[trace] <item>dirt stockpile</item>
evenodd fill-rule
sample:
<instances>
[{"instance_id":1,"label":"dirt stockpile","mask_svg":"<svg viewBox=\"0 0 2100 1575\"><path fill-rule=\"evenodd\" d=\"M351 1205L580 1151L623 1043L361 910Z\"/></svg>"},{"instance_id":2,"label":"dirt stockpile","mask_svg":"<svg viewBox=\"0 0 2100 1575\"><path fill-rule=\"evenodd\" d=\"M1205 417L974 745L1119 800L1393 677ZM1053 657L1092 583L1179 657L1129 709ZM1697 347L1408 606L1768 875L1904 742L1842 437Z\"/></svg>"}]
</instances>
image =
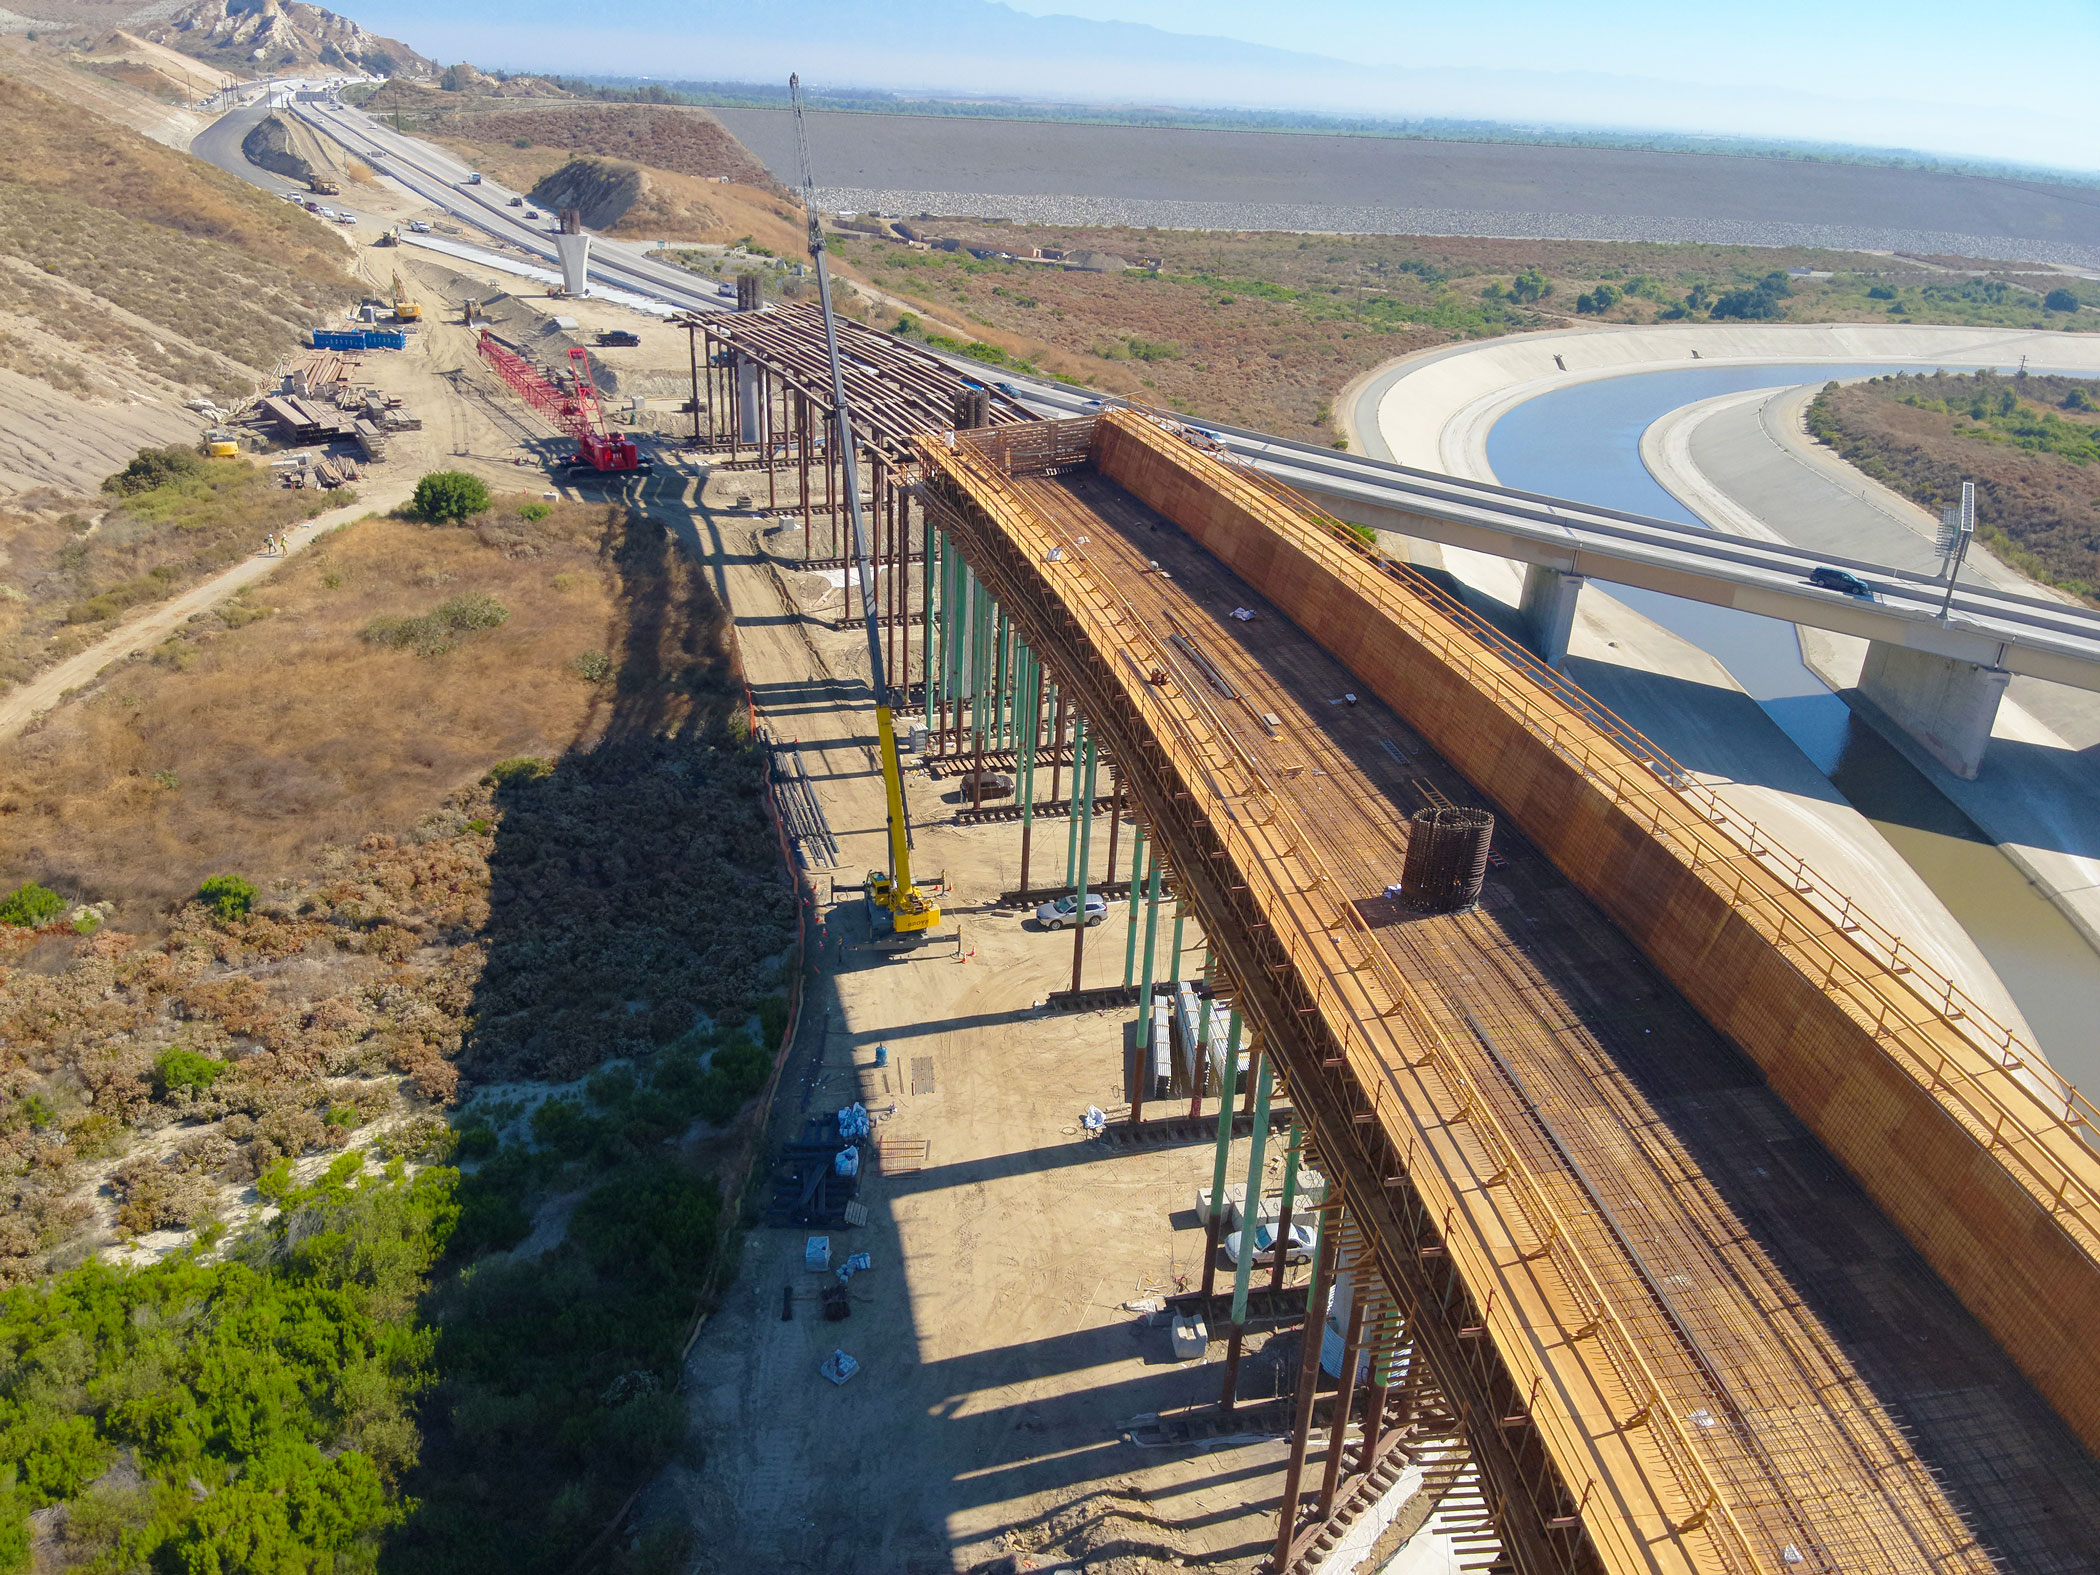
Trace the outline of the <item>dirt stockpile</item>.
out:
<instances>
[{"instance_id":1,"label":"dirt stockpile","mask_svg":"<svg viewBox=\"0 0 2100 1575\"><path fill-rule=\"evenodd\" d=\"M1891 376L1823 391L1808 410L1808 428L1850 463L1927 508L1937 510L1958 501L1963 480L1976 482L1979 532L1994 549L2027 572L2090 600L2100 598L2100 386L2085 378L1938 374Z\"/></svg>"},{"instance_id":2,"label":"dirt stockpile","mask_svg":"<svg viewBox=\"0 0 2100 1575\"><path fill-rule=\"evenodd\" d=\"M779 190L766 170L713 115L699 108L640 105L580 105L562 107L488 111L450 116L436 128L439 132L482 142L518 142L639 163L654 169L709 179L725 177L737 183Z\"/></svg>"}]
</instances>

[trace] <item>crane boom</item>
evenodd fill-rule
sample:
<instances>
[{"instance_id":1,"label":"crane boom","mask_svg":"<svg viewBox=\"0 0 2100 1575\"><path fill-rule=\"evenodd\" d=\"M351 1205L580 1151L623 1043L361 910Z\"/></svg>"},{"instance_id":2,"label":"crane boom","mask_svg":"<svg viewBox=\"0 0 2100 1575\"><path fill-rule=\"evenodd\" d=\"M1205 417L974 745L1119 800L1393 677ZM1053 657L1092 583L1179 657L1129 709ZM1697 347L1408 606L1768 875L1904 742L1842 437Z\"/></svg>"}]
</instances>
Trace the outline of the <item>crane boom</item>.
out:
<instances>
[{"instance_id":1,"label":"crane boom","mask_svg":"<svg viewBox=\"0 0 2100 1575\"><path fill-rule=\"evenodd\" d=\"M886 798L890 869L886 878L872 871L868 882L874 907L886 913L897 937L921 937L939 923L940 910L913 882L900 760L887 684L869 539L860 499L856 457L826 260L826 252L816 200L799 79L795 73L789 83L808 230L808 247L815 269L832 386L835 442L849 519L876 712L878 740Z\"/></svg>"}]
</instances>

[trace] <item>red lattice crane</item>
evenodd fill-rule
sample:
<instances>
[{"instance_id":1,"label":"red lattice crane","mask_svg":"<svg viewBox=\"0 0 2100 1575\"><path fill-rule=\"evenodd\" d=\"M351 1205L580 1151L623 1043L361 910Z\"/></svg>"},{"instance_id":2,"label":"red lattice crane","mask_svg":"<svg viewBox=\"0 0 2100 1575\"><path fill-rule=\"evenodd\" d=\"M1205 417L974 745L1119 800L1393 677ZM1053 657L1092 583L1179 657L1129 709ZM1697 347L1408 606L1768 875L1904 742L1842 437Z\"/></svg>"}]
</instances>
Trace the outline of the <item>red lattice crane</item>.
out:
<instances>
[{"instance_id":1,"label":"red lattice crane","mask_svg":"<svg viewBox=\"0 0 2100 1575\"><path fill-rule=\"evenodd\" d=\"M578 441L578 453L568 462L572 468L585 468L600 472L630 472L647 469L632 438L609 434L597 397L587 352L579 346L568 351L571 365L569 384L566 388L544 370L484 329L479 336L477 350L502 380L543 418Z\"/></svg>"}]
</instances>

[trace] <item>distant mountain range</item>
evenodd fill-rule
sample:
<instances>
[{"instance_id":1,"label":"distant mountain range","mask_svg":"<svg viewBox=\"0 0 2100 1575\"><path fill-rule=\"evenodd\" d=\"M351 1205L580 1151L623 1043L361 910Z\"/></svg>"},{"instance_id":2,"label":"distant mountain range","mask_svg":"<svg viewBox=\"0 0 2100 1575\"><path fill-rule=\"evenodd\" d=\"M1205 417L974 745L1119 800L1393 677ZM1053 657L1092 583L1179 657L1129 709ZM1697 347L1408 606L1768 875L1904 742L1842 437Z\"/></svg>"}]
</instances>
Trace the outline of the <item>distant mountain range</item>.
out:
<instances>
[{"instance_id":1,"label":"distant mountain range","mask_svg":"<svg viewBox=\"0 0 2100 1575\"><path fill-rule=\"evenodd\" d=\"M1309 33L1304 53L1120 22L1025 14L992 0L745 0L696 8L677 0L636 0L579 24L558 0L451 0L439 9L414 0L371 0L357 7L369 26L403 35L427 55L519 70L731 80L782 80L793 70L818 87L879 88L1104 102L1326 111L1401 117L1508 121L1521 125L1664 129L1979 154L2048 165L2094 165L2094 142L2071 118L2038 106L2020 117L1951 99L1911 102L1827 98L1771 86L1737 90L1630 76L1525 70L1371 68L1348 60L1350 37Z\"/></svg>"}]
</instances>

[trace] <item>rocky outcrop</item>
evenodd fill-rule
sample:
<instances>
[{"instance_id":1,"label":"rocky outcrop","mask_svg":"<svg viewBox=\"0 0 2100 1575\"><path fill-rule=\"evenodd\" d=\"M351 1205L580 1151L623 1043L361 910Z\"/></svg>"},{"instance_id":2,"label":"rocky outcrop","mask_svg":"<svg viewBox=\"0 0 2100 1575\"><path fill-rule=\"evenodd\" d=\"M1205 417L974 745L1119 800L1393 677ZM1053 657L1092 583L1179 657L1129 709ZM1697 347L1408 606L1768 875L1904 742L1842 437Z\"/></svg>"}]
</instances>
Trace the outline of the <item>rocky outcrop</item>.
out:
<instances>
[{"instance_id":1,"label":"rocky outcrop","mask_svg":"<svg viewBox=\"0 0 2100 1575\"><path fill-rule=\"evenodd\" d=\"M642 199L650 187L646 174L637 166L603 158L578 157L542 179L530 192L533 202L556 213L568 208L578 209L584 226L595 231L611 229Z\"/></svg>"},{"instance_id":2,"label":"rocky outcrop","mask_svg":"<svg viewBox=\"0 0 2100 1575\"><path fill-rule=\"evenodd\" d=\"M291 148L287 125L277 116L272 114L256 124L245 137L242 146L243 155L249 163L302 183L309 181L313 172L311 164Z\"/></svg>"},{"instance_id":3,"label":"rocky outcrop","mask_svg":"<svg viewBox=\"0 0 2100 1575\"><path fill-rule=\"evenodd\" d=\"M351 20L303 0L200 0L146 34L151 40L213 63L251 67L314 66L381 76L434 77L435 64L398 41L370 33Z\"/></svg>"}]
</instances>

